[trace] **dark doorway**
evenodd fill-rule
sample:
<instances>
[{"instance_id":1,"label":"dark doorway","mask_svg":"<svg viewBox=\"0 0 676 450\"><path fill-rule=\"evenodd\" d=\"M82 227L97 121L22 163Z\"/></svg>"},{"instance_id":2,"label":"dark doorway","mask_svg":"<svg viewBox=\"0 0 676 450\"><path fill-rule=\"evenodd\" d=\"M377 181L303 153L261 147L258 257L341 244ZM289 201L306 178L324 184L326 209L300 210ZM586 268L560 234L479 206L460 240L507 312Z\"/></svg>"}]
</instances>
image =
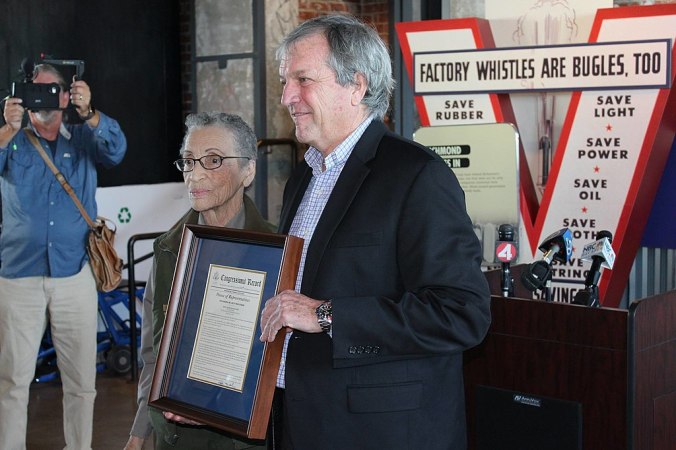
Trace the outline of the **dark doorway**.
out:
<instances>
[{"instance_id":1,"label":"dark doorway","mask_svg":"<svg viewBox=\"0 0 676 450\"><path fill-rule=\"evenodd\" d=\"M140 2L133 0L120 0L116 2L64 0L6 0L3 13L0 17L0 81L1 99L8 94L12 82L20 80L19 68L22 60L27 57L38 61L42 53L57 59L76 59L85 61L84 79L90 85L93 95L93 106L119 121L128 139L128 150L124 161L112 170L99 170L99 186L109 186L133 184L148 184L180 180L179 174L171 164L178 152L182 135L179 29L179 5L178 1L154 0Z\"/></svg>"}]
</instances>

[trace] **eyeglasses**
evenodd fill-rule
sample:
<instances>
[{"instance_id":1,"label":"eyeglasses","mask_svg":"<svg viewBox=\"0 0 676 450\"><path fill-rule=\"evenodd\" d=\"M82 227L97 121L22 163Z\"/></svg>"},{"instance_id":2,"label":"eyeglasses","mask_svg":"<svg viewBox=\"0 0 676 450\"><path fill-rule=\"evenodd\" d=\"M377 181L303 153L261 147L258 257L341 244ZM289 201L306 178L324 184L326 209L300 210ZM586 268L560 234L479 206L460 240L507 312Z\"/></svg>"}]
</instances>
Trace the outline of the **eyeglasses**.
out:
<instances>
[{"instance_id":1,"label":"eyeglasses","mask_svg":"<svg viewBox=\"0 0 676 450\"><path fill-rule=\"evenodd\" d=\"M213 170L221 167L224 160L231 159L250 159L249 157L237 156L225 156L225 157L217 155L207 155L198 159L192 158L181 158L173 162L177 169L182 172L189 172L193 171L196 162L199 162L202 167L207 170Z\"/></svg>"}]
</instances>

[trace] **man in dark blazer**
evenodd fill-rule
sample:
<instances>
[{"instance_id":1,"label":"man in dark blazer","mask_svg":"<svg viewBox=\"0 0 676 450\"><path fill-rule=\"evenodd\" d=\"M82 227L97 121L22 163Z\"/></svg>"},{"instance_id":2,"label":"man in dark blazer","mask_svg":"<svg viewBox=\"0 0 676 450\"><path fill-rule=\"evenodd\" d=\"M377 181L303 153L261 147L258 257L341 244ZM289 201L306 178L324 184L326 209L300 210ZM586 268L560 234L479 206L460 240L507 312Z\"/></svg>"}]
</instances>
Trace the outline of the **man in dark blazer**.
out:
<instances>
[{"instance_id":1,"label":"man in dark blazer","mask_svg":"<svg viewBox=\"0 0 676 450\"><path fill-rule=\"evenodd\" d=\"M303 23L284 40L278 52L284 103L294 120L298 140L310 145L305 159L286 185L279 231L304 238L305 242L296 290L285 291L268 300L261 315L261 341L272 341L280 331L286 338L278 385L283 391L282 447L288 449L462 449L466 447L462 352L482 341L490 323L489 292L481 267L481 250L465 208L464 195L454 174L438 156L425 147L390 133L382 122L393 86L388 50L374 30L350 16L323 16Z\"/></svg>"}]
</instances>

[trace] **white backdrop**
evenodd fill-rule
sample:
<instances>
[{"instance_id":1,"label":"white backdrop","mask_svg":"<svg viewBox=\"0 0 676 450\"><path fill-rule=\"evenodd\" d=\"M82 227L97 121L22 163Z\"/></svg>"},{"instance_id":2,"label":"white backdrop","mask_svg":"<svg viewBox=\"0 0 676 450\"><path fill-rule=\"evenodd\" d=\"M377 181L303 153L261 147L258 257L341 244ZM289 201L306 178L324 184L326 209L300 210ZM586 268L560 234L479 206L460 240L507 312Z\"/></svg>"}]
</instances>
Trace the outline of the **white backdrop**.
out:
<instances>
[{"instance_id":1,"label":"white backdrop","mask_svg":"<svg viewBox=\"0 0 676 450\"><path fill-rule=\"evenodd\" d=\"M114 187L98 188L96 195L98 207L98 215L110 219L117 227L115 247L119 255L127 265L128 259L127 247L129 239L134 235L142 233L162 232L168 230L190 207L186 189L182 182L147 185L131 185ZM136 259L152 251L152 240L145 240L136 242L133 251ZM150 268L150 259L135 266L135 279L146 281ZM128 278L126 269L122 277Z\"/></svg>"}]
</instances>

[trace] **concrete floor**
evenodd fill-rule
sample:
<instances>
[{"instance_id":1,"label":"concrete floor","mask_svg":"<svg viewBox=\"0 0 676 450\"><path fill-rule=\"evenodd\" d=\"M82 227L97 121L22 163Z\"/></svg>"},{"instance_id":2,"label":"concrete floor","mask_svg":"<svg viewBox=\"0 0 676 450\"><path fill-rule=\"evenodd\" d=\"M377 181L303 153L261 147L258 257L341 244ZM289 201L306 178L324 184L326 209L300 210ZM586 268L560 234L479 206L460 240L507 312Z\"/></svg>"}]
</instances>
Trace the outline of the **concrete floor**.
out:
<instances>
[{"instance_id":1,"label":"concrete floor","mask_svg":"<svg viewBox=\"0 0 676 450\"><path fill-rule=\"evenodd\" d=\"M122 450L127 440L136 409L136 383L130 381L130 375L121 375L105 370L97 374L97 395L95 403L93 438L92 446L93 450ZM35 383L31 386L29 408L27 440L27 450L61 450L64 446L62 423L62 400L61 385L59 380L42 383ZM145 448L152 448L152 443L146 443Z\"/></svg>"}]
</instances>

